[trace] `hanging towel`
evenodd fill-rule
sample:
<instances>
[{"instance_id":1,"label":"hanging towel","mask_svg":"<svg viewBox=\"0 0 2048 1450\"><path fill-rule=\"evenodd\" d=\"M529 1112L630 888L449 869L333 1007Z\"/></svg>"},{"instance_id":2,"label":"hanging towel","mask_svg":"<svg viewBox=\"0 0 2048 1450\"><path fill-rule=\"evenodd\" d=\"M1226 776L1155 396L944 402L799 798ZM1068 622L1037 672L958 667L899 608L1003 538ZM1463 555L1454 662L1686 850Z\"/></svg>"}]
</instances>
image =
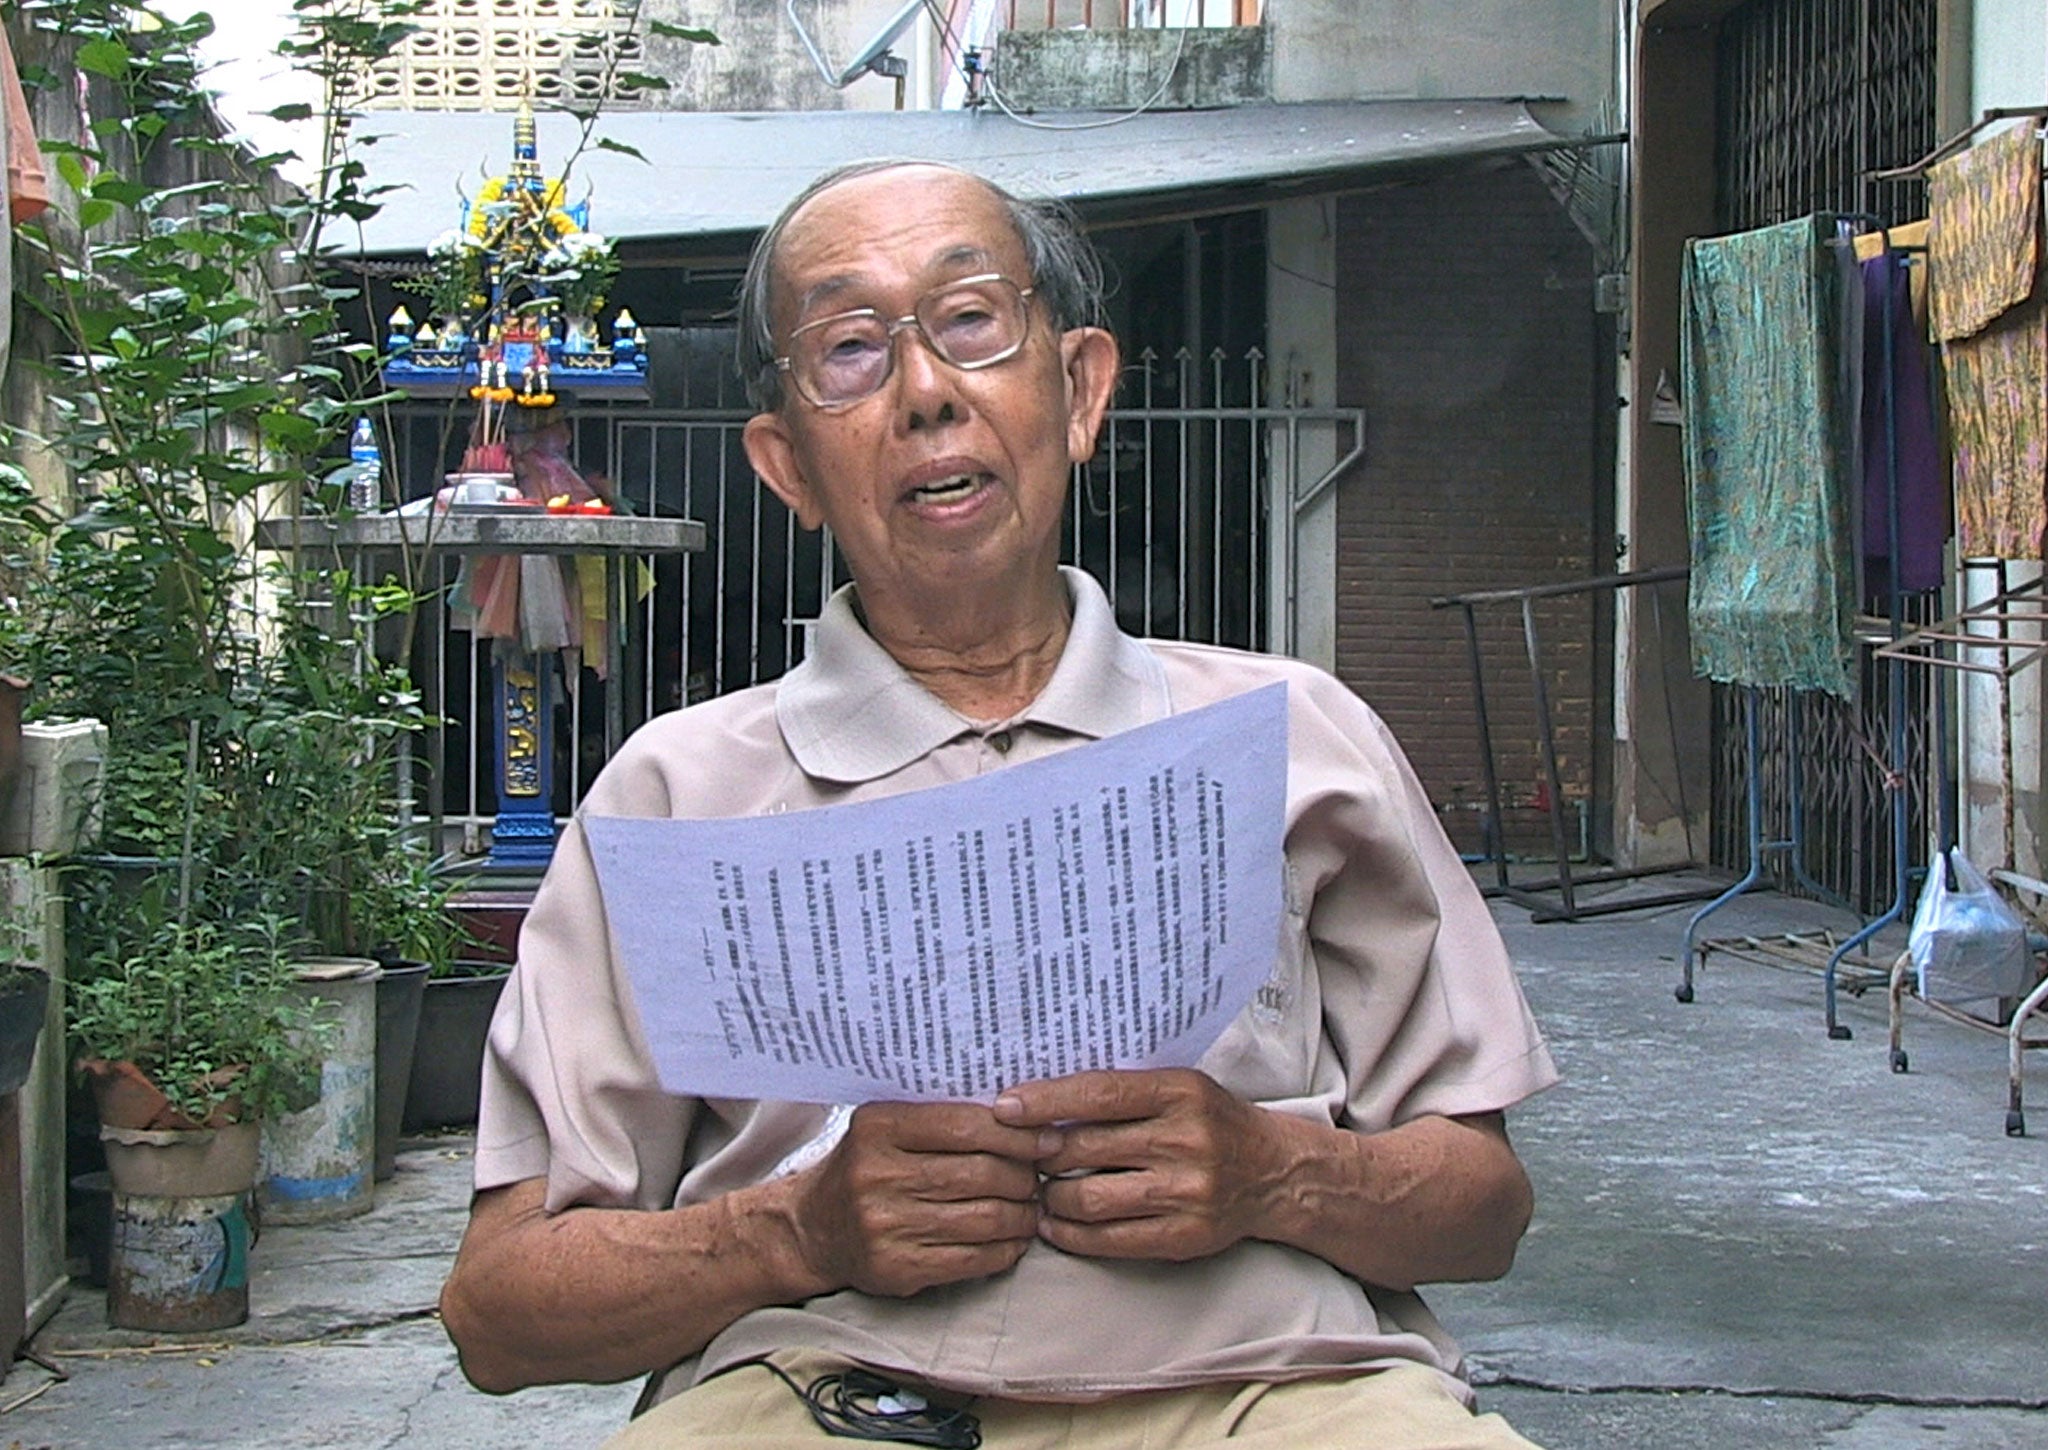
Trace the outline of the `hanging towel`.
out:
<instances>
[{"instance_id":1,"label":"hanging towel","mask_svg":"<svg viewBox=\"0 0 2048 1450\"><path fill-rule=\"evenodd\" d=\"M1962 556L2013 559L2041 559L2048 516L2048 304L2038 299L2021 304L1976 335L1944 345L1943 355L1954 465L1958 541Z\"/></svg>"},{"instance_id":2,"label":"hanging towel","mask_svg":"<svg viewBox=\"0 0 2048 1450\"><path fill-rule=\"evenodd\" d=\"M2007 130L1929 168L1930 229L1929 233L1930 317L1935 341L1942 343L1973 336L2012 307L2034 296L2041 259L2042 150L2031 123Z\"/></svg>"},{"instance_id":3,"label":"hanging towel","mask_svg":"<svg viewBox=\"0 0 2048 1450\"><path fill-rule=\"evenodd\" d=\"M1861 404L1862 533L1867 599L1882 596L1890 576L1892 548L1889 519L1889 440L1896 437L1899 512L1898 585L1904 591L1926 591L1942 584L1945 543L1949 532L1947 483L1935 425L1928 344L1912 308L1910 270L1904 257L1895 253L1862 261L1860 282L1864 301ZM1892 419L1887 418L1885 328L1890 317Z\"/></svg>"},{"instance_id":4,"label":"hanging towel","mask_svg":"<svg viewBox=\"0 0 2048 1450\"><path fill-rule=\"evenodd\" d=\"M1837 398L1837 265L1825 243L1833 221L1816 217L1734 236L1688 242L1683 273L1681 355L1691 546L1689 609L1695 672L1729 683L1821 689L1848 700L1857 692L1853 664L1854 572L1844 460L1849 436Z\"/></svg>"},{"instance_id":5,"label":"hanging towel","mask_svg":"<svg viewBox=\"0 0 2048 1450\"><path fill-rule=\"evenodd\" d=\"M1934 334L1941 342L1953 449L1957 534L1963 556L2038 560L2048 525L2048 309L2039 280L2042 260L2041 147L2030 125L2010 130L1930 169L1930 311Z\"/></svg>"}]
</instances>

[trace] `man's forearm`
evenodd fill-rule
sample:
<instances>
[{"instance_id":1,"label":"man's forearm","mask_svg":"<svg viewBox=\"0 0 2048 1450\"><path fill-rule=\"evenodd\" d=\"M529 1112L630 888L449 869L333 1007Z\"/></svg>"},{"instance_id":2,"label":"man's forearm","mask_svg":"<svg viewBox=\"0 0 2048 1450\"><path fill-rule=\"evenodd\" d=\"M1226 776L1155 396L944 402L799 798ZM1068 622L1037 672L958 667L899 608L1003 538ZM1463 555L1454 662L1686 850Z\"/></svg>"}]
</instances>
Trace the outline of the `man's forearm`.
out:
<instances>
[{"instance_id":1,"label":"man's forearm","mask_svg":"<svg viewBox=\"0 0 2048 1450\"><path fill-rule=\"evenodd\" d=\"M698 1351L746 1312L848 1288L899 1297L939 1284L988 1276L1011 1267L1034 1241L1039 1222L1034 1159L1046 1150L1046 1134L999 1125L988 1108L962 1103L870 1104L855 1109L841 1138L822 1161L791 1175L728 1193L703 1204L659 1211L581 1207L546 1213L542 1178L478 1194L457 1263L442 1297L443 1318L473 1384L498 1393L548 1381L615 1381L669 1366Z\"/></svg>"},{"instance_id":2,"label":"man's forearm","mask_svg":"<svg viewBox=\"0 0 2048 1450\"><path fill-rule=\"evenodd\" d=\"M1361 1281L1404 1290L1426 1282L1490 1279L1507 1272L1531 1214L1534 1194L1497 1114L1465 1118L1423 1117L1381 1133L1363 1135L1286 1115L1270 1114L1272 1169L1263 1211L1252 1235L1312 1252Z\"/></svg>"},{"instance_id":3,"label":"man's forearm","mask_svg":"<svg viewBox=\"0 0 2048 1450\"><path fill-rule=\"evenodd\" d=\"M661 1212L581 1207L552 1215L543 1211L544 1180L532 1179L479 1195L455 1268L440 1298L443 1322L458 1348L465 1373L478 1388L501 1393L536 1384L571 1381L611 1382L663 1368L695 1353L742 1314L768 1305L798 1301L829 1289L808 1267L798 1245L791 1187L788 1179L738 1191L708 1203Z\"/></svg>"}]
</instances>

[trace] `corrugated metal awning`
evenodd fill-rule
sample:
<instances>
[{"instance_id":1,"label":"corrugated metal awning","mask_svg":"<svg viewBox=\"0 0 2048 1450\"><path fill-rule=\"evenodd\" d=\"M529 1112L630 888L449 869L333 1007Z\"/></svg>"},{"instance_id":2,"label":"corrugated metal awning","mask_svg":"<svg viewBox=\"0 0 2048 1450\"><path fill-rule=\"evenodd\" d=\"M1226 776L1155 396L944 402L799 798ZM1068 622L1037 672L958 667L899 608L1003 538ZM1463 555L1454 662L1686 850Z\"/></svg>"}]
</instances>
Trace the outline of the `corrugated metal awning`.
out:
<instances>
[{"instance_id":1,"label":"corrugated metal awning","mask_svg":"<svg viewBox=\"0 0 2048 1450\"><path fill-rule=\"evenodd\" d=\"M572 196L593 195L592 229L620 240L708 238L756 233L813 177L837 165L868 157L940 160L981 173L1019 195L1062 197L1097 222L1265 200L1360 185L1401 172L1583 144L1546 130L1519 100L1302 102L1191 112L1149 112L1115 120L1080 112L1034 117L1035 127L994 111L713 113L629 112L601 116L572 170ZM397 185L362 231L362 255L417 253L460 215L457 188L474 197L481 176L503 173L510 160L511 116L500 113L371 112L355 122L356 136L378 138L359 152L371 186ZM556 175L578 144L579 124L566 115L539 117L543 168ZM647 160L593 144L597 136L640 153Z\"/></svg>"}]
</instances>

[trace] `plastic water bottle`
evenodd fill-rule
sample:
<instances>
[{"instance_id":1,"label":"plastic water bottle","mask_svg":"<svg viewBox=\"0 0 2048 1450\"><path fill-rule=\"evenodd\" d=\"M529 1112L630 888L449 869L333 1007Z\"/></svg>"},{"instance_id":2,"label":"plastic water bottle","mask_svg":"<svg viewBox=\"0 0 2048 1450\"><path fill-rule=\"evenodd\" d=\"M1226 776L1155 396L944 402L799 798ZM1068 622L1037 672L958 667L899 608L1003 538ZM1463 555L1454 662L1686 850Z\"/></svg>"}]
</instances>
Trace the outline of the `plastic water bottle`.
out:
<instances>
[{"instance_id":1,"label":"plastic water bottle","mask_svg":"<svg viewBox=\"0 0 2048 1450\"><path fill-rule=\"evenodd\" d=\"M348 507L356 512L371 513L379 511L381 499L381 455L376 432L371 419L366 416L358 418L350 440L351 469L346 494Z\"/></svg>"}]
</instances>

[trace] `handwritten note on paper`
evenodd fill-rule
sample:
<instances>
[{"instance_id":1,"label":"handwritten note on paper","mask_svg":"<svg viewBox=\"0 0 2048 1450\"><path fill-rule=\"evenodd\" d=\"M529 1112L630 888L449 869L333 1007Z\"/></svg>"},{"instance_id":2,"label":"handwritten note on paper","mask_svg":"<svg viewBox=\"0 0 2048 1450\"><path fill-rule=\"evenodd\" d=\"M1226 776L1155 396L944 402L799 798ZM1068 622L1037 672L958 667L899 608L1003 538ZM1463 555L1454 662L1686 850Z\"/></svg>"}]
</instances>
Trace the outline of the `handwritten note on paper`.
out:
<instances>
[{"instance_id":1,"label":"handwritten note on paper","mask_svg":"<svg viewBox=\"0 0 2048 1450\"><path fill-rule=\"evenodd\" d=\"M796 1101L991 1099L1006 1085L1095 1067L1191 1066L1269 976L1279 940L1286 771L1286 687L1278 685L971 780L889 798L771 816L718 820L588 817L583 821L612 929L663 1087L677 1095Z\"/></svg>"}]
</instances>

